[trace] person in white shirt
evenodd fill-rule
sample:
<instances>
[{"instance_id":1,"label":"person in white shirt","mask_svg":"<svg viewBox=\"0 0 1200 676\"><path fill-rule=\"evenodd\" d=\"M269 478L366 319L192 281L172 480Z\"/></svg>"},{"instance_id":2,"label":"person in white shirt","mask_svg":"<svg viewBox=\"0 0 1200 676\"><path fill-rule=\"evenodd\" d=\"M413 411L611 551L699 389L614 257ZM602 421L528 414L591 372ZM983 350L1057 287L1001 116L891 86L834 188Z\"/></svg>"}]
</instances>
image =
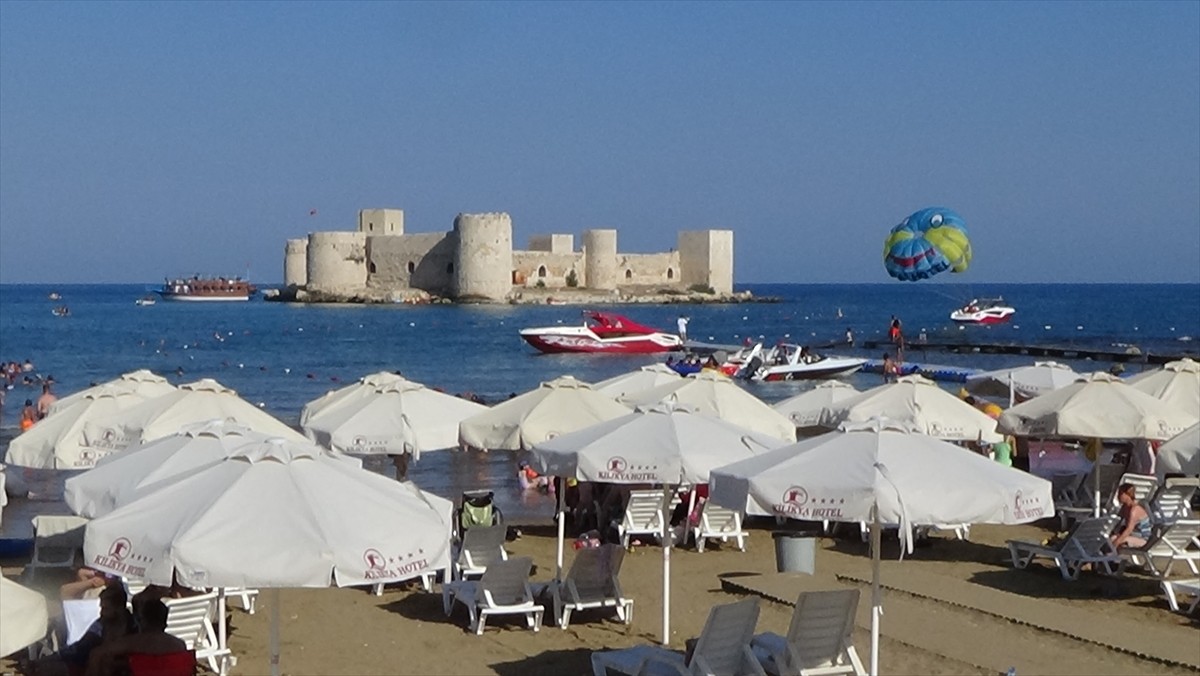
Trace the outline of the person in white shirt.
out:
<instances>
[{"instance_id":1,"label":"person in white shirt","mask_svg":"<svg viewBox=\"0 0 1200 676\"><path fill-rule=\"evenodd\" d=\"M685 342L687 341L687 326L689 321L688 317L680 315L677 320L677 328L680 339Z\"/></svg>"}]
</instances>

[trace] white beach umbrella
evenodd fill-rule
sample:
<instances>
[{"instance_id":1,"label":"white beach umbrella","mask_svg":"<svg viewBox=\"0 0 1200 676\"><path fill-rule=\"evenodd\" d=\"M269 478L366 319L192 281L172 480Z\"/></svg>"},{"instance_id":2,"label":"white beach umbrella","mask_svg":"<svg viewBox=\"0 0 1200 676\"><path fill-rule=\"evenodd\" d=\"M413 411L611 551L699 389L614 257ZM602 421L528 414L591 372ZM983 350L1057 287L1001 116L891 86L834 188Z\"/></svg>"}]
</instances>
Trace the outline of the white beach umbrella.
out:
<instances>
[{"instance_id":1,"label":"white beach umbrella","mask_svg":"<svg viewBox=\"0 0 1200 676\"><path fill-rule=\"evenodd\" d=\"M523 450L562 434L573 432L594 424L629 414L633 409L595 391L591 385L569 376L564 376L542 384L537 388L462 421L459 427L459 440L465 446L487 450Z\"/></svg>"},{"instance_id":2,"label":"white beach umbrella","mask_svg":"<svg viewBox=\"0 0 1200 676\"><path fill-rule=\"evenodd\" d=\"M136 432L113 420L120 414L148 401L123 383L98 387L69 406L37 423L31 428L13 439L8 448L6 462L13 465L42 469L83 469L92 467L101 457L123 450L136 438Z\"/></svg>"},{"instance_id":3,"label":"white beach umbrella","mask_svg":"<svg viewBox=\"0 0 1200 676\"><path fill-rule=\"evenodd\" d=\"M616 399L637 394L655 387L680 381L681 375L664 364L651 364L597 383L593 387L597 392Z\"/></svg>"},{"instance_id":4,"label":"white beach umbrella","mask_svg":"<svg viewBox=\"0 0 1200 676\"><path fill-rule=\"evenodd\" d=\"M1200 475L1200 423L1197 423L1164 443L1158 450L1156 467L1160 480L1168 473L1173 473L1194 476Z\"/></svg>"},{"instance_id":5,"label":"white beach umbrella","mask_svg":"<svg viewBox=\"0 0 1200 676\"><path fill-rule=\"evenodd\" d=\"M355 384L329 393L305 406L300 417L301 427L309 438L329 448L351 454L360 455L411 453L416 459L424 451L452 448L458 446L458 426L463 420L487 410L485 406L451 395L436 391L397 375L384 372L366 376Z\"/></svg>"},{"instance_id":6,"label":"white beach umbrella","mask_svg":"<svg viewBox=\"0 0 1200 676\"><path fill-rule=\"evenodd\" d=\"M296 441L305 441L304 436L269 414L237 396L236 392L211 379L202 379L195 382L181 385L174 391L147 401L111 417L107 421L129 431L135 440L148 441L175 434L185 425L217 419L241 423L260 433Z\"/></svg>"},{"instance_id":7,"label":"white beach umbrella","mask_svg":"<svg viewBox=\"0 0 1200 676\"><path fill-rule=\"evenodd\" d=\"M806 521L869 521L872 525L872 625L871 674L878 674L879 619L882 612L879 573L881 523L899 523L902 543L911 553L913 525L953 523L1021 524L1054 514L1050 482L1001 465L971 451L927 436L909 423L878 419L861 423L848 423L835 432L781 448L711 471L710 500L729 508L740 508L749 498L779 516Z\"/></svg>"},{"instance_id":8,"label":"white beach umbrella","mask_svg":"<svg viewBox=\"0 0 1200 676\"><path fill-rule=\"evenodd\" d=\"M1200 420L1200 411L1189 412L1171 404L1157 399L1107 373L1093 373L1081 377L1074 383L1008 409L999 417L999 431L1016 435L1055 438L1145 439L1168 439Z\"/></svg>"},{"instance_id":9,"label":"white beach umbrella","mask_svg":"<svg viewBox=\"0 0 1200 676\"><path fill-rule=\"evenodd\" d=\"M1068 366L1052 361L1045 361L1022 366L979 373L969 376L965 384L965 389L975 394L993 397L1008 397L1010 407L1018 401L1024 401L1071 384L1081 376Z\"/></svg>"},{"instance_id":10,"label":"white beach umbrella","mask_svg":"<svg viewBox=\"0 0 1200 676\"><path fill-rule=\"evenodd\" d=\"M29 589L6 578L0 576L0 657L4 657L35 643L46 636L48 624L48 612L46 598L39 592Z\"/></svg>"},{"instance_id":11,"label":"white beach umbrella","mask_svg":"<svg viewBox=\"0 0 1200 676\"><path fill-rule=\"evenodd\" d=\"M649 406L660 402L685 404L695 407L699 412L711 415L739 426L777 437L785 441L794 441L796 437L795 425L787 418L739 386L730 378L716 371L707 370L621 399L623 403L633 406Z\"/></svg>"},{"instance_id":12,"label":"white beach umbrella","mask_svg":"<svg viewBox=\"0 0 1200 676\"><path fill-rule=\"evenodd\" d=\"M107 386L126 386L144 399L151 399L176 390L166 379L146 369L141 369L123 374L117 378L85 389L62 398L52 404L49 413L53 414L72 405L90 394L103 390Z\"/></svg>"},{"instance_id":13,"label":"white beach umbrella","mask_svg":"<svg viewBox=\"0 0 1200 676\"><path fill-rule=\"evenodd\" d=\"M707 483L712 468L781 446L784 442L775 437L750 430L699 412L687 405L658 404L650 407L639 408L636 412L537 444L532 448L536 464L544 474L593 482L628 484L661 484L667 486ZM669 567L671 544L669 525L664 523L663 542L663 645L669 641ZM559 547L556 571L561 572L564 522L561 501L558 516Z\"/></svg>"},{"instance_id":14,"label":"white beach umbrella","mask_svg":"<svg viewBox=\"0 0 1200 676\"><path fill-rule=\"evenodd\" d=\"M1163 368L1134 376L1126 381L1129 385L1154 397L1172 404L1186 411L1194 412L1200 417L1200 363L1186 358L1181 360L1167 363Z\"/></svg>"},{"instance_id":15,"label":"white beach umbrella","mask_svg":"<svg viewBox=\"0 0 1200 676\"><path fill-rule=\"evenodd\" d=\"M818 427L823 412L832 405L859 394L859 390L848 384L837 380L828 380L820 383L811 389L772 405L773 409L789 418L797 428L807 428Z\"/></svg>"},{"instance_id":16,"label":"white beach umbrella","mask_svg":"<svg viewBox=\"0 0 1200 676\"><path fill-rule=\"evenodd\" d=\"M830 405L821 419L820 425L833 430L843 423L863 422L878 418L912 423L923 433L935 438L950 441L981 441L992 443L1000 442L1003 437L996 432L996 421L977 409L937 386L933 381L918 375L899 377L896 382L880 386Z\"/></svg>"},{"instance_id":17,"label":"white beach umbrella","mask_svg":"<svg viewBox=\"0 0 1200 676\"><path fill-rule=\"evenodd\" d=\"M350 465L305 439L299 442L276 438L244 444L227 459L161 487L87 524L83 549L88 567L168 586L174 577L188 587L232 587L279 588L365 585L401 581L450 566L449 544L452 504L414 487ZM272 670L278 672L278 596L275 592L272 625Z\"/></svg>"}]
</instances>

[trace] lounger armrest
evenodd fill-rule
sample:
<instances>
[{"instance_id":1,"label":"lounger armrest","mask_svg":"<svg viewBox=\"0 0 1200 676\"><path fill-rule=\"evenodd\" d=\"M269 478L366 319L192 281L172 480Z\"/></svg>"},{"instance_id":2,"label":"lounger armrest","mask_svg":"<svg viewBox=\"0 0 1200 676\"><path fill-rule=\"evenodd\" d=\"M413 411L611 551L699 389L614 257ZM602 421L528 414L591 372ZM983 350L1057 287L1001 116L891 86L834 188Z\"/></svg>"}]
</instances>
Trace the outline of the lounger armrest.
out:
<instances>
[{"instance_id":1,"label":"lounger armrest","mask_svg":"<svg viewBox=\"0 0 1200 676\"><path fill-rule=\"evenodd\" d=\"M1009 540L1007 542L1010 549L1014 551L1026 551L1037 554L1056 555L1061 553L1059 549L1047 546L1043 544L1025 541Z\"/></svg>"}]
</instances>

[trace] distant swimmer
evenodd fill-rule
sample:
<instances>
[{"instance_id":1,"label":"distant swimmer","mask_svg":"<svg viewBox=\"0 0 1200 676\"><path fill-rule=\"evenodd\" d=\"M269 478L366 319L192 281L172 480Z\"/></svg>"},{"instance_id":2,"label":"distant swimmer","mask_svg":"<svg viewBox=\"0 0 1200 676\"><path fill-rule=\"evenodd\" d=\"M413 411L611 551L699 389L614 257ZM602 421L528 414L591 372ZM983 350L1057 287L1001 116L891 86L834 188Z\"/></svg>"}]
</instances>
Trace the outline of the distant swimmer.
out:
<instances>
[{"instance_id":1,"label":"distant swimmer","mask_svg":"<svg viewBox=\"0 0 1200 676\"><path fill-rule=\"evenodd\" d=\"M836 315L838 319L843 318L843 313L841 308L839 307L837 310Z\"/></svg>"}]
</instances>

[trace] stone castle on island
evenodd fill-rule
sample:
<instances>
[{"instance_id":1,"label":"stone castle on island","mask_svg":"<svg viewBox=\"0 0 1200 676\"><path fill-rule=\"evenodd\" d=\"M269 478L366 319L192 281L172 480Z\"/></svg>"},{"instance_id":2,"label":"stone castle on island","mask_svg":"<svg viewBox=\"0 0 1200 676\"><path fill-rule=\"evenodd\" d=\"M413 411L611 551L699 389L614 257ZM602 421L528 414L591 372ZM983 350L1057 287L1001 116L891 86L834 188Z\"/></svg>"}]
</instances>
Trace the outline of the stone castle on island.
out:
<instances>
[{"instance_id":1,"label":"stone castle on island","mask_svg":"<svg viewBox=\"0 0 1200 676\"><path fill-rule=\"evenodd\" d=\"M616 229L584 230L581 249L575 251L573 234L533 235L526 249L514 249L512 221L507 213L458 214L449 232L406 233L403 209L366 209L359 212L356 231L323 231L286 242L284 269L288 295L295 299L312 301L416 299L416 294L466 301L503 302L522 297L528 292L588 293L615 297L652 293L686 294L690 288L727 300L733 290L733 232L729 230L679 231L675 250L661 253L619 253Z\"/></svg>"}]
</instances>

